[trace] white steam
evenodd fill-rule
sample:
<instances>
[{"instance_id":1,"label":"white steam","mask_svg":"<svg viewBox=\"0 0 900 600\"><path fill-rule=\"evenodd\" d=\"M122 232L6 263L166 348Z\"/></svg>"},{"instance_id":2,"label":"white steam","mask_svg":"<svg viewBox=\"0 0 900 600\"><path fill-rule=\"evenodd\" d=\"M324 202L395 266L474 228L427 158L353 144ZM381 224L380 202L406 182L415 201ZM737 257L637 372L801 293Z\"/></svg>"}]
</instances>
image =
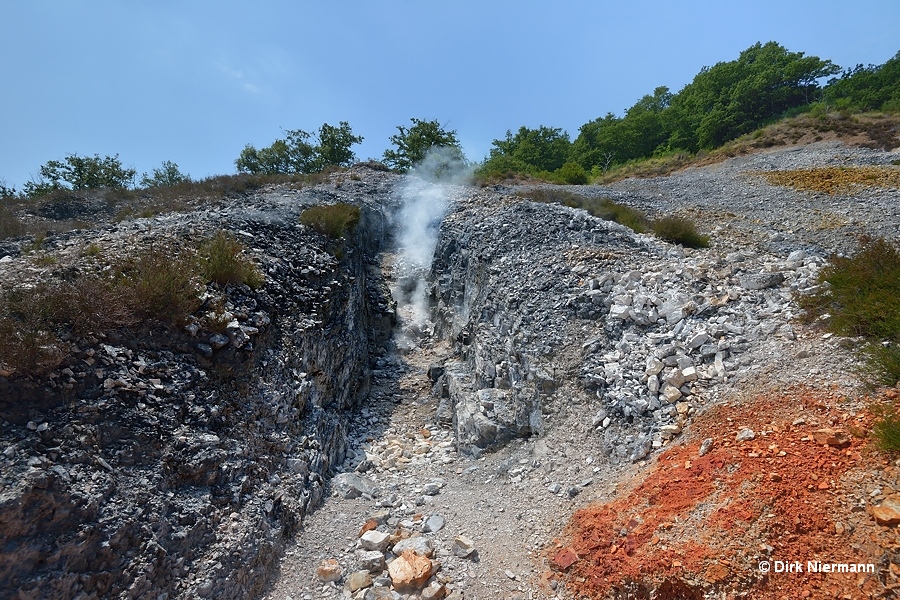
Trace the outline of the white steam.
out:
<instances>
[{"instance_id":1,"label":"white steam","mask_svg":"<svg viewBox=\"0 0 900 600\"><path fill-rule=\"evenodd\" d=\"M413 169L400 187L402 206L398 213L396 270L397 282L392 290L404 330L414 337L427 333L431 326L427 296L427 279L436 247L440 226L454 193L471 178L471 169L462 158L457 149L432 148L424 160Z\"/></svg>"}]
</instances>

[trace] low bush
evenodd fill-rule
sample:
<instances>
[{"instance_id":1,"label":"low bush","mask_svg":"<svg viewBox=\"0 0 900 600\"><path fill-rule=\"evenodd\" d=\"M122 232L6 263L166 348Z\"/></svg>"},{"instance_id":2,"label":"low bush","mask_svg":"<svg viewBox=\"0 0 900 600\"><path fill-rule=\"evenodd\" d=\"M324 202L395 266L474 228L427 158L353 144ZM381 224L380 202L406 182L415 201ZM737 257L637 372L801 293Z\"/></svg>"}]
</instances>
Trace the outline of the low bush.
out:
<instances>
[{"instance_id":1,"label":"low bush","mask_svg":"<svg viewBox=\"0 0 900 600\"><path fill-rule=\"evenodd\" d=\"M833 257L830 264L819 273L819 282L827 288L818 294L800 297L800 303L810 321L821 318L826 314L830 315L827 319L829 330L840 335L863 337L880 340L900 336L900 250L895 243L880 239L862 239L859 251L850 257Z\"/></svg>"},{"instance_id":2,"label":"low bush","mask_svg":"<svg viewBox=\"0 0 900 600\"><path fill-rule=\"evenodd\" d=\"M862 238L859 251L849 257L833 257L830 264L820 272L818 279L822 290L817 293L798 297L807 322L824 322L830 331L839 335L860 337L863 341L859 346L864 359L861 376L870 384L895 385L900 379L900 245L883 239ZM900 450L900 416L894 408L878 416L872 431L876 441L883 449Z\"/></svg>"},{"instance_id":3,"label":"low bush","mask_svg":"<svg viewBox=\"0 0 900 600\"><path fill-rule=\"evenodd\" d=\"M137 256L130 257L123 262L119 271L116 285L127 288L135 313L144 318L154 318L180 326L191 313L199 307L200 270L196 255L187 250L168 246L155 246Z\"/></svg>"},{"instance_id":4,"label":"low bush","mask_svg":"<svg viewBox=\"0 0 900 600\"><path fill-rule=\"evenodd\" d=\"M0 204L0 239L16 237L24 235L26 231L23 224L9 207Z\"/></svg>"},{"instance_id":5,"label":"low bush","mask_svg":"<svg viewBox=\"0 0 900 600\"><path fill-rule=\"evenodd\" d=\"M900 452L900 413L896 404L884 407L878 407L874 409L876 419L872 427L872 435L878 448L885 452Z\"/></svg>"},{"instance_id":6,"label":"low bush","mask_svg":"<svg viewBox=\"0 0 900 600\"><path fill-rule=\"evenodd\" d=\"M358 206L341 203L332 205L309 207L302 212L300 216L301 223L324 235L336 240L345 236L348 232L352 232L360 220L360 210Z\"/></svg>"},{"instance_id":7,"label":"low bush","mask_svg":"<svg viewBox=\"0 0 900 600\"><path fill-rule=\"evenodd\" d=\"M204 278L208 281L223 285L231 283L246 284L252 288L259 288L264 282L263 275L249 259L243 255L243 245L224 231L220 230L211 238L202 244L200 250L200 256L201 266Z\"/></svg>"},{"instance_id":8,"label":"low bush","mask_svg":"<svg viewBox=\"0 0 900 600\"><path fill-rule=\"evenodd\" d=\"M695 224L691 220L680 217L666 217L654 221L652 227L653 233L660 239L692 248L705 248L709 246L709 238L697 232Z\"/></svg>"}]
</instances>

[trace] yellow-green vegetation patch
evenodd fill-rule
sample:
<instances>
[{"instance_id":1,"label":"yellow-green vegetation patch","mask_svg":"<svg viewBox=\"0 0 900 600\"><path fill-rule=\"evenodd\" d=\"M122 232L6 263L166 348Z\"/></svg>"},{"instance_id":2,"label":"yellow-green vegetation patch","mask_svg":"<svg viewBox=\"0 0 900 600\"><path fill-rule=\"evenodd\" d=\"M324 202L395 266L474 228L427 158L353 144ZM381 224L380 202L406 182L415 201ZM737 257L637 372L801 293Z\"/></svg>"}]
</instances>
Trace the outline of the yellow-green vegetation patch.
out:
<instances>
[{"instance_id":1,"label":"yellow-green vegetation patch","mask_svg":"<svg viewBox=\"0 0 900 600\"><path fill-rule=\"evenodd\" d=\"M254 289L261 287L264 282L264 277L251 260L243 255L244 246L225 231L220 230L214 236L203 243L200 249L201 266L204 278L208 281L224 285L231 283L245 284Z\"/></svg>"},{"instance_id":2,"label":"yellow-green vegetation patch","mask_svg":"<svg viewBox=\"0 0 900 600\"><path fill-rule=\"evenodd\" d=\"M360 210L358 206L342 203L331 205L309 207L300 214L300 222L318 232L336 240L345 236L348 232L352 232L360 220Z\"/></svg>"},{"instance_id":3,"label":"yellow-green vegetation patch","mask_svg":"<svg viewBox=\"0 0 900 600\"><path fill-rule=\"evenodd\" d=\"M850 192L856 187L869 187L900 188L900 168L892 166L877 166L873 167L823 167L819 168L761 172L770 184L788 187L801 190L826 193L832 195Z\"/></svg>"}]
</instances>

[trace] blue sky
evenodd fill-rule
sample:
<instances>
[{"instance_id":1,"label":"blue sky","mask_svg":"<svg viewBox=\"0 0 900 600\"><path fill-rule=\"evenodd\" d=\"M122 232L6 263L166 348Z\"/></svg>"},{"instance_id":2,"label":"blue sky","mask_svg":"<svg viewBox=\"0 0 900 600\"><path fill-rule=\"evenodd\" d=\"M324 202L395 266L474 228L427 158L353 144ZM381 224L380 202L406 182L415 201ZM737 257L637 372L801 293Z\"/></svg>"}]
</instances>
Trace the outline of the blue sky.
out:
<instances>
[{"instance_id":1,"label":"blue sky","mask_svg":"<svg viewBox=\"0 0 900 600\"><path fill-rule=\"evenodd\" d=\"M665 1L490 1L280 1L2 0L0 11L0 179L20 188L47 161L70 153L116 155L142 173L170 159L195 178L235 171L233 162L246 143L267 146L287 129L316 130L323 123L348 122L365 141L354 149L359 159L380 158L397 126L411 118L436 119L457 131L469 159L481 160L493 141L521 125L562 127L574 138L580 125L609 112L619 114L660 84L677 93L704 66L735 59L742 50L757 42L777 41L789 50L830 59L842 67L884 62L900 50L900 1L894 0Z\"/></svg>"}]
</instances>

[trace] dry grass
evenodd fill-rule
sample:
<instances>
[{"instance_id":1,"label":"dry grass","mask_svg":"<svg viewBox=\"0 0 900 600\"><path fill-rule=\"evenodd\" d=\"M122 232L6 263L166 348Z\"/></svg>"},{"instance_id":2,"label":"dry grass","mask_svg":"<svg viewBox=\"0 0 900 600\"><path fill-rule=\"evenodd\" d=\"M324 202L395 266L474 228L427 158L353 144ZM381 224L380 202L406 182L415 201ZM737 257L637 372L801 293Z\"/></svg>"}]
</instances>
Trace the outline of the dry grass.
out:
<instances>
[{"instance_id":1,"label":"dry grass","mask_svg":"<svg viewBox=\"0 0 900 600\"><path fill-rule=\"evenodd\" d=\"M705 248L709 246L709 237L698 233L694 222L686 218L671 216L673 217L665 217L654 221L652 228L656 237L674 244L680 244L686 247L695 248Z\"/></svg>"},{"instance_id":2,"label":"dry grass","mask_svg":"<svg viewBox=\"0 0 900 600\"><path fill-rule=\"evenodd\" d=\"M123 257L107 260L95 244L88 245L83 252L79 270L66 269L66 277L56 277L36 285L9 285L0 291L0 373L22 375L40 376L60 365L72 351L69 339L104 333L114 329L139 327L150 319L177 329L201 306L200 295L209 281L220 284L243 283L255 288L263 283L263 276L251 261L242 254L243 246L226 233L221 231L195 249L171 242L161 243ZM48 254L39 256L39 260L57 257Z\"/></svg>"},{"instance_id":3,"label":"dry grass","mask_svg":"<svg viewBox=\"0 0 900 600\"><path fill-rule=\"evenodd\" d=\"M318 232L336 240L344 237L346 233L353 231L360 218L360 210L357 206L341 203L332 205L308 207L300 214L300 222Z\"/></svg>"},{"instance_id":4,"label":"dry grass","mask_svg":"<svg viewBox=\"0 0 900 600\"><path fill-rule=\"evenodd\" d=\"M252 288L258 288L265 282L262 274L250 260L242 254L244 247L233 237L221 229L211 238L202 244L200 250L201 269L206 280L221 285L225 285L233 283L246 284Z\"/></svg>"}]
</instances>

